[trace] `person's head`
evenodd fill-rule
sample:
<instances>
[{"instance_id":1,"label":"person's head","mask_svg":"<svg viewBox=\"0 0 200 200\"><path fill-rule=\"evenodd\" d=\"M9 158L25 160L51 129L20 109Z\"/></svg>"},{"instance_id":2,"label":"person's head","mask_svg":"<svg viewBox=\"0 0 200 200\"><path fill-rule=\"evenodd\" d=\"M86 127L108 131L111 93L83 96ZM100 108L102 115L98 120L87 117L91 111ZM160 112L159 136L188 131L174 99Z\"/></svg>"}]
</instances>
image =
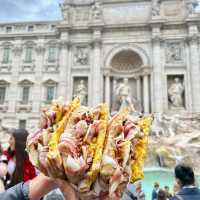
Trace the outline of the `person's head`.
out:
<instances>
[{"instance_id":1,"label":"person's head","mask_svg":"<svg viewBox=\"0 0 200 200\"><path fill-rule=\"evenodd\" d=\"M16 167L14 173L12 177L12 182L15 184L22 181L23 179L23 161L28 158L28 155L26 151L25 150L26 146L26 142L28 134L28 132L24 129L12 129L10 132L10 137L9 141L10 147L9 147L11 152L13 152L14 157L15 155L16 163Z\"/></svg>"},{"instance_id":2,"label":"person's head","mask_svg":"<svg viewBox=\"0 0 200 200\"><path fill-rule=\"evenodd\" d=\"M175 83L179 83L180 81L181 80L177 77L174 79Z\"/></svg>"},{"instance_id":3,"label":"person's head","mask_svg":"<svg viewBox=\"0 0 200 200\"><path fill-rule=\"evenodd\" d=\"M137 182L135 185L136 191L139 192L142 190L142 186L141 182Z\"/></svg>"},{"instance_id":4,"label":"person's head","mask_svg":"<svg viewBox=\"0 0 200 200\"><path fill-rule=\"evenodd\" d=\"M166 200L167 196L166 198L166 192L163 190L161 188L158 192L157 200Z\"/></svg>"},{"instance_id":5,"label":"person's head","mask_svg":"<svg viewBox=\"0 0 200 200\"><path fill-rule=\"evenodd\" d=\"M178 184L175 182L173 189L174 194L175 194L179 193L181 189L179 184Z\"/></svg>"},{"instance_id":6,"label":"person's head","mask_svg":"<svg viewBox=\"0 0 200 200\"><path fill-rule=\"evenodd\" d=\"M80 80L80 84L83 84L81 85L85 84L85 81L84 80Z\"/></svg>"},{"instance_id":7,"label":"person's head","mask_svg":"<svg viewBox=\"0 0 200 200\"><path fill-rule=\"evenodd\" d=\"M193 170L190 166L184 164L180 164L175 167L175 174L176 182L182 187L192 185L196 184L195 183L195 178Z\"/></svg>"},{"instance_id":8,"label":"person's head","mask_svg":"<svg viewBox=\"0 0 200 200\"><path fill-rule=\"evenodd\" d=\"M169 192L169 186L165 186L164 189L166 192Z\"/></svg>"},{"instance_id":9,"label":"person's head","mask_svg":"<svg viewBox=\"0 0 200 200\"><path fill-rule=\"evenodd\" d=\"M159 188L159 184L160 183L156 182L154 184L154 189L158 190Z\"/></svg>"}]
</instances>

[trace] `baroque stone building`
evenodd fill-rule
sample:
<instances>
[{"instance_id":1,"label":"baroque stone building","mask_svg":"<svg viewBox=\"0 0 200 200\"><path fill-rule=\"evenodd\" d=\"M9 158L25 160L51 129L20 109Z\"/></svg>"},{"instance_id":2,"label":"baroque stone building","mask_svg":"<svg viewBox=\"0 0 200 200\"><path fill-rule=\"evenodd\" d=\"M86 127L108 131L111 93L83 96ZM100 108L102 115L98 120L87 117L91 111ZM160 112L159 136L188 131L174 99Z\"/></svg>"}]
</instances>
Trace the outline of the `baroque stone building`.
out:
<instances>
[{"instance_id":1,"label":"baroque stone building","mask_svg":"<svg viewBox=\"0 0 200 200\"><path fill-rule=\"evenodd\" d=\"M200 112L200 48L199 41L200 15L195 13L196 1L192 0L124 0L66 0L60 7L64 19L60 21L35 22L0 24L0 121L2 126L11 127L24 127L31 128L37 124L42 107L49 104L54 97L63 96L66 101L70 100L76 95L80 95L84 104L95 105L103 101L108 103L112 111L119 110L122 105L122 101L133 104L138 109L144 112L184 112L189 113Z\"/></svg>"}]
</instances>

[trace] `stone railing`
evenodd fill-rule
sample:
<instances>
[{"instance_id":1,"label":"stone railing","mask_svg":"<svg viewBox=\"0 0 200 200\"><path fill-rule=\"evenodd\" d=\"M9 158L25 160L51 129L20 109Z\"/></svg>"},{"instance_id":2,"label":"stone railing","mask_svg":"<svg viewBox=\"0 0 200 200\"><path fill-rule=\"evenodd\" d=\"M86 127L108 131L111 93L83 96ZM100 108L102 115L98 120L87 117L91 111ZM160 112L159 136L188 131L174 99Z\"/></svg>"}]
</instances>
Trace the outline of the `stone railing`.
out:
<instances>
[{"instance_id":1,"label":"stone railing","mask_svg":"<svg viewBox=\"0 0 200 200\"><path fill-rule=\"evenodd\" d=\"M3 73L10 73L12 68L12 62L11 61L9 62L5 62L7 63L2 62L0 65L0 72Z\"/></svg>"},{"instance_id":2,"label":"stone railing","mask_svg":"<svg viewBox=\"0 0 200 200\"><path fill-rule=\"evenodd\" d=\"M23 112L21 111L30 112L32 111L32 102L30 101L26 102L20 101L19 100L16 106L16 112Z\"/></svg>"}]
</instances>

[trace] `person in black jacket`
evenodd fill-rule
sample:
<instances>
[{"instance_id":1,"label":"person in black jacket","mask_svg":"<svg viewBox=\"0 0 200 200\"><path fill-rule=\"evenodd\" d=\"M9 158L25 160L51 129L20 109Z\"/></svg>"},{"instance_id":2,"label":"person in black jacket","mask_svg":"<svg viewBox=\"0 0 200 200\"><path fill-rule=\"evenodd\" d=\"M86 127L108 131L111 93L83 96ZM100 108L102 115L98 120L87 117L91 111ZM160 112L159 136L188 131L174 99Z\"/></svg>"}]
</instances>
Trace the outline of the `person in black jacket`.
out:
<instances>
[{"instance_id":1,"label":"person in black jacket","mask_svg":"<svg viewBox=\"0 0 200 200\"><path fill-rule=\"evenodd\" d=\"M180 164L175 167L175 171L176 185L177 183L180 187L180 191L176 194L175 195L172 199L173 200L200 200L200 190L195 184L195 178L193 170L190 166L182 164Z\"/></svg>"}]
</instances>

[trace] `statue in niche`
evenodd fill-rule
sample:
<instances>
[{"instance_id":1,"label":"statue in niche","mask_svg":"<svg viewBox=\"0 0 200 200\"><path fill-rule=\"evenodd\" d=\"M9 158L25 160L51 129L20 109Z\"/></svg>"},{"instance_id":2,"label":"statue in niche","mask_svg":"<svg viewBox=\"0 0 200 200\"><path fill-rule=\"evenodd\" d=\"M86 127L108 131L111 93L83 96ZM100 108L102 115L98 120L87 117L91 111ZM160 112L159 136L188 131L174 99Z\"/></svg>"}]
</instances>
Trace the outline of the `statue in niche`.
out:
<instances>
[{"instance_id":1,"label":"statue in niche","mask_svg":"<svg viewBox=\"0 0 200 200\"><path fill-rule=\"evenodd\" d=\"M123 111L124 109L128 109L130 111L135 111L134 106L132 102L130 94L131 94L130 92L130 88L128 83L128 79L124 77L123 82L119 83L119 84L116 89L116 96L120 106L119 107L119 111Z\"/></svg>"},{"instance_id":2,"label":"statue in niche","mask_svg":"<svg viewBox=\"0 0 200 200\"><path fill-rule=\"evenodd\" d=\"M88 96L87 91L86 85L84 80L80 80L79 84L77 86L75 91L75 95L73 96L78 96L80 99L82 105L87 105L87 94Z\"/></svg>"},{"instance_id":3,"label":"statue in niche","mask_svg":"<svg viewBox=\"0 0 200 200\"><path fill-rule=\"evenodd\" d=\"M75 58L75 64L78 65L88 65L89 61L88 56L89 58L88 49L86 48L80 47L82 48L78 48L76 49Z\"/></svg>"},{"instance_id":4,"label":"statue in niche","mask_svg":"<svg viewBox=\"0 0 200 200\"><path fill-rule=\"evenodd\" d=\"M195 9L198 5L198 0L188 0L186 3L186 7L188 11L189 16L190 15L195 13Z\"/></svg>"},{"instance_id":5,"label":"statue in niche","mask_svg":"<svg viewBox=\"0 0 200 200\"><path fill-rule=\"evenodd\" d=\"M160 16L160 1L162 0L152 0L152 16Z\"/></svg>"},{"instance_id":6,"label":"statue in niche","mask_svg":"<svg viewBox=\"0 0 200 200\"><path fill-rule=\"evenodd\" d=\"M102 9L100 4L97 0L92 7L92 16L91 14L92 20L100 20L102 17Z\"/></svg>"},{"instance_id":7,"label":"statue in niche","mask_svg":"<svg viewBox=\"0 0 200 200\"><path fill-rule=\"evenodd\" d=\"M177 62L182 60L182 48L180 44L175 44L176 43L172 44L169 44L168 49L167 47L167 52L166 56L167 58L167 62L170 63Z\"/></svg>"},{"instance_id":8,"label":"statue in niche","mask_svg":"<svg viewBox=\"0 0 200 200\"><path fill-rule=\"evenodd\" d=\"M174 77L174 81L171 85L168 90L169 99L169 103L170 103L172 108L183 108L184 106L184 98L183 100L184 87L180 80L180 78L176 77L175 79Z\"/></svg>"}]
</instances>

